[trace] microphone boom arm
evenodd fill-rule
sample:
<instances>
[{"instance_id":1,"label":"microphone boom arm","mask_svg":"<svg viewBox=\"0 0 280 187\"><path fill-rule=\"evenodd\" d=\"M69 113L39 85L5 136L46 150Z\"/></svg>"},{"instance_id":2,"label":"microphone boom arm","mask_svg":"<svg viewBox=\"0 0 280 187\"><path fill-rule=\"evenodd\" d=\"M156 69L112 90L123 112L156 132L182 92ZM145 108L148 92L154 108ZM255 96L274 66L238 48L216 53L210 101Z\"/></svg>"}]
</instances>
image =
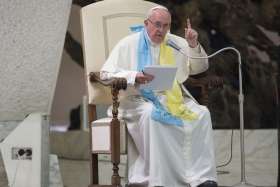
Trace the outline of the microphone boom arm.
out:
<instances>
[{"instance_id":1,"label":"microphone boom arm","mask_svg":"<svg viewBox=\"0 0 280 187\"><path fill-rule=\"evenodd\" d=\"M250 186L254 186L246 182L245 171L245 159L244 140L244 98L242 82L242 70L241 55L239 51L235 48L231 47L226 47L219 50L210 55L209 55L202 57L197 57L188 55L181 51L181 47L180 49L175 43L175 46L169 43L166 44L172 47L174 47L173 48L189 58L194 59L206 59L211 58L220 53L227 50L232 50L237 54L238 58L239 80L239 106L240 126L240 146L241 152L240 150L241 158L241 182L233 186L243 186L241 187Z\"/></svg>"}]
</instances>

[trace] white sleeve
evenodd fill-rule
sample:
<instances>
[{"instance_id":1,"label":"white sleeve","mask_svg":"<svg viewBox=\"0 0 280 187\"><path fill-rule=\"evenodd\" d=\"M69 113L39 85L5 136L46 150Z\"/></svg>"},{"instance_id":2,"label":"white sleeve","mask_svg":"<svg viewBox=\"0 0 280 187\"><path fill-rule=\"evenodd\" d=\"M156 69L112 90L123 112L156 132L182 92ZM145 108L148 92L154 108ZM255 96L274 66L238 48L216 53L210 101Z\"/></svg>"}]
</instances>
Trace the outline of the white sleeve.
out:
<instances>
[{"instance_id":1,"label":"white sleeve","mask_svg":"<svg viewBox=\"0 0 280 187\"><path fill-rule=\"evenodd\" d=\"M209 66L208 59L194 59L188 58L190 70L190 75L198 74L203 72L207 70ZM189 46L188 53L189 55L195 57L206 57L207 55L205 51L201 45L199 43L198 46L194 48L190 48Z\"/></svg>"},{"instance_id":2,"label":"white sleeve","mask_svg":"<svg viewBox=\"0 0 280 187\"><path fill-rule=\"evenodd\" d=\"M111 52L108 58L105 63L101 69L101 79L105 80L106 79L115 78L113 77L122 78L126 78L129 85L134 85L137 72L138 71L130 70L128 69L129 57L125 54L127 54L129 49L127 49L128 47L121 42L119 42L114 48Z\"/></svg>"}]
</instances>

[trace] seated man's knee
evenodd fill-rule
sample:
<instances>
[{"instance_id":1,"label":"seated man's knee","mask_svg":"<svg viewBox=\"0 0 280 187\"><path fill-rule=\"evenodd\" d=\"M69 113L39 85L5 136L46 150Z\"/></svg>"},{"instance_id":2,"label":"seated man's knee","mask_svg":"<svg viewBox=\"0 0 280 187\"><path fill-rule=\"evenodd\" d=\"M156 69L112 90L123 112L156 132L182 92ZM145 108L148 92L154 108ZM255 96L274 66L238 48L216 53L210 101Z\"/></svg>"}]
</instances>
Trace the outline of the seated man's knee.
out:
<instances>
[{"instance_id":1,"label":"seated man's knee","mask_svg":"<svg viewBox=\"0 0 280 187\"><path fill-rule=\"evenodd\" d=\"M141 114L147 116L147 115L151 115L153 108L153 104L149 102L145 102L141 107Z\"/></svg>"}]
</instances>

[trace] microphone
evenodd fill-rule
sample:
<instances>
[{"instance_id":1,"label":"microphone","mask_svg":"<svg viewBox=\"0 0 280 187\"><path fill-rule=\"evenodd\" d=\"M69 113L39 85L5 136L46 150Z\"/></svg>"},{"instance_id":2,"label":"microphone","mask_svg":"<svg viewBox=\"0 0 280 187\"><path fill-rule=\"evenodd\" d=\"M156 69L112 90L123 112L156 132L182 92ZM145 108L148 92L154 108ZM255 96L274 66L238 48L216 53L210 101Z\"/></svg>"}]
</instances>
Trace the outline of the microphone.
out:
<instances>
[{"instance_id":1,"label":"microphone","mask_svg":"<svg viewBox=\"0 0 280 187\"><path fill-rule=\"evenodd\" d=\"M204 57L200 56L191 56L185 53L180 49L182 48L178 46L175 42L170 39L167 39L166 44L167 45L171 47L179 52L189 58L196 59L207 59L211 58L216 55L224 51L228 50L232 50L237 54L238 58L239 64L241 64L241 57L240 53L236 48L230 47L226 47L219 50L215 52L210 55L202 56Z\"/></svg>"},{"instance_id":2,"label":"microphone","mask_svg":"<svg viewBox=\"0 0 280 187\"><path fill-rule=\"evenodd\" d=\"M181 47L178 46L175 42L170 39L169 38L166 42L166 46L167 45L171 47L180 52L181 52Z\"/></svg>"}]
</instances>

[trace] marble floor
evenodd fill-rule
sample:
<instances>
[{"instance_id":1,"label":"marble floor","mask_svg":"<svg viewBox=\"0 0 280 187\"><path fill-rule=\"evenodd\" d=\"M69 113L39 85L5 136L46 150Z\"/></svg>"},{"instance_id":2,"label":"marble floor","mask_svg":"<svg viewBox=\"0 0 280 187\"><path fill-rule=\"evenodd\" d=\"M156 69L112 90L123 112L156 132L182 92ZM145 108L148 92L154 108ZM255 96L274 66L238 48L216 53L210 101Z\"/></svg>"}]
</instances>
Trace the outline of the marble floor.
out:
<instances>
[{"instance_id":1,"label":"marble floor","mask_svg":"<svg viewBox=\"0 0 280 187\"><path fill-rule=\"evenodd\" d=\"M88 187L90 179L89 174L89 161L83 160L77 160L63 159L59 159L59 163L62 179L64 187Z\"/></svg>"},{"instance_id":2,"label":"marble floor","mask_svg":"<svg viewBox=\"0 0 280 187\"><path fill-rule=\"evenodd\" d=\"M246 182L255 186L265 187L276 186L277 182L277 131L273 130L253 130L255 131L245 130L245 137L245 176ZM87 187L89 180L89 162L86 160L77 160L61 158L60 157L59 162L63 183L65 187ZM240 142L239 131L237 130L233 132L232 160L227 166L218 168L217 167L219 186L228 186L245 187L251 185L240 185L241 177ZM217 166L227 162L230 156L231 135L231 131L227 130L215 130L214 134L215 136ZM110 181L110 171L105 169L101 174L103 182L106 178ZM103 158L103 164L110 164L109 157L107 160Z\"/></svg>"},{"instance_id":3,"label":"marble floor","mask_svg":"<svg viewBox=\"0 0 280 187\"><path fill-rule=\"evenodd\" d=\"M64 187L61 175L61 171L60 166L57 155L50 155L50 163L49 161L50 166L49 181L49 187Z\"/></svg>"},{"instance_id":4,"label":"marble floor","mask_svg":"<svg viewBox=\"0 0 280 187\"><path fill-rule=\"evenodd\" d=\"M66 137L65 134L52 136L51 132L50 141L51 153L56 155L51 155L50 163L50 167L52 171L50 174L50 187L87 187L89 183L89 163L87 155L88 155L88 132L82 131L75 132L69 132ZM245 130L245 172L246 181L255 186L267 187L276 186L277 182L278 151L277 148L277 130ZM214 133L216 160L217 166L221 165L227 162L232 154L232 160L227 166L218 168L217 167L218 175L219 186L227 186L246 187L246 185L236 185L241 181L240 141L239 130L233 130L233 134L231 130L215 130ZM0 139L4 138L17 126L17 122L7 125L4 123L0 123ZM101 167L99 168L106 168L101 172L102 180L107 182L110 181L110 177L111 167ZM104 157L100 163L101 166L110 165L109 157Z\"/></svg>"},{"instance_id":5,"label":"marble floor","mask_svg":"<svg viewBox=\"0 0 280 187\"><path fill-rule=\"evenodd\" d=\"M86 187L89 183L89 162L84 160L80 161L79 160L59 159L60 169L64 187ZM264 168L263 169L254 171L246 171L246 181L254 186L265 187L275 186L276 187L277 177L276 173L271 171L266 171L266 163L259 163L259 166ZM228 166L229 167L219 168L218 171L218 179L220 187L227 186L234 186L238 187L238 185L241 180L240 172L240 168L236 167ZM100 175L107 175L104 173Z\"/></svg>"},{"instance_id":6,"label":"marble floor","mask_svg":"<svg viewBox=\"0 0 280 187\"><path fill-rule=\"evenodd\" d=\"M245 155L245 178L248 183L257 186L276 186L277 182L277 167L278 163L277 138L277 130L246 130L244 135L245 139L244 145ZM239 130L235 130L233 134L232 159L230 163L226 166L218 169L218 174L219 184L222 186L234 186L241 181L240 136ZM231 131L217 130L215 132L216 156L216 161L217 165L221 165L227 161L230 155L231 135Z\"/></svg>"}]
</instances>

